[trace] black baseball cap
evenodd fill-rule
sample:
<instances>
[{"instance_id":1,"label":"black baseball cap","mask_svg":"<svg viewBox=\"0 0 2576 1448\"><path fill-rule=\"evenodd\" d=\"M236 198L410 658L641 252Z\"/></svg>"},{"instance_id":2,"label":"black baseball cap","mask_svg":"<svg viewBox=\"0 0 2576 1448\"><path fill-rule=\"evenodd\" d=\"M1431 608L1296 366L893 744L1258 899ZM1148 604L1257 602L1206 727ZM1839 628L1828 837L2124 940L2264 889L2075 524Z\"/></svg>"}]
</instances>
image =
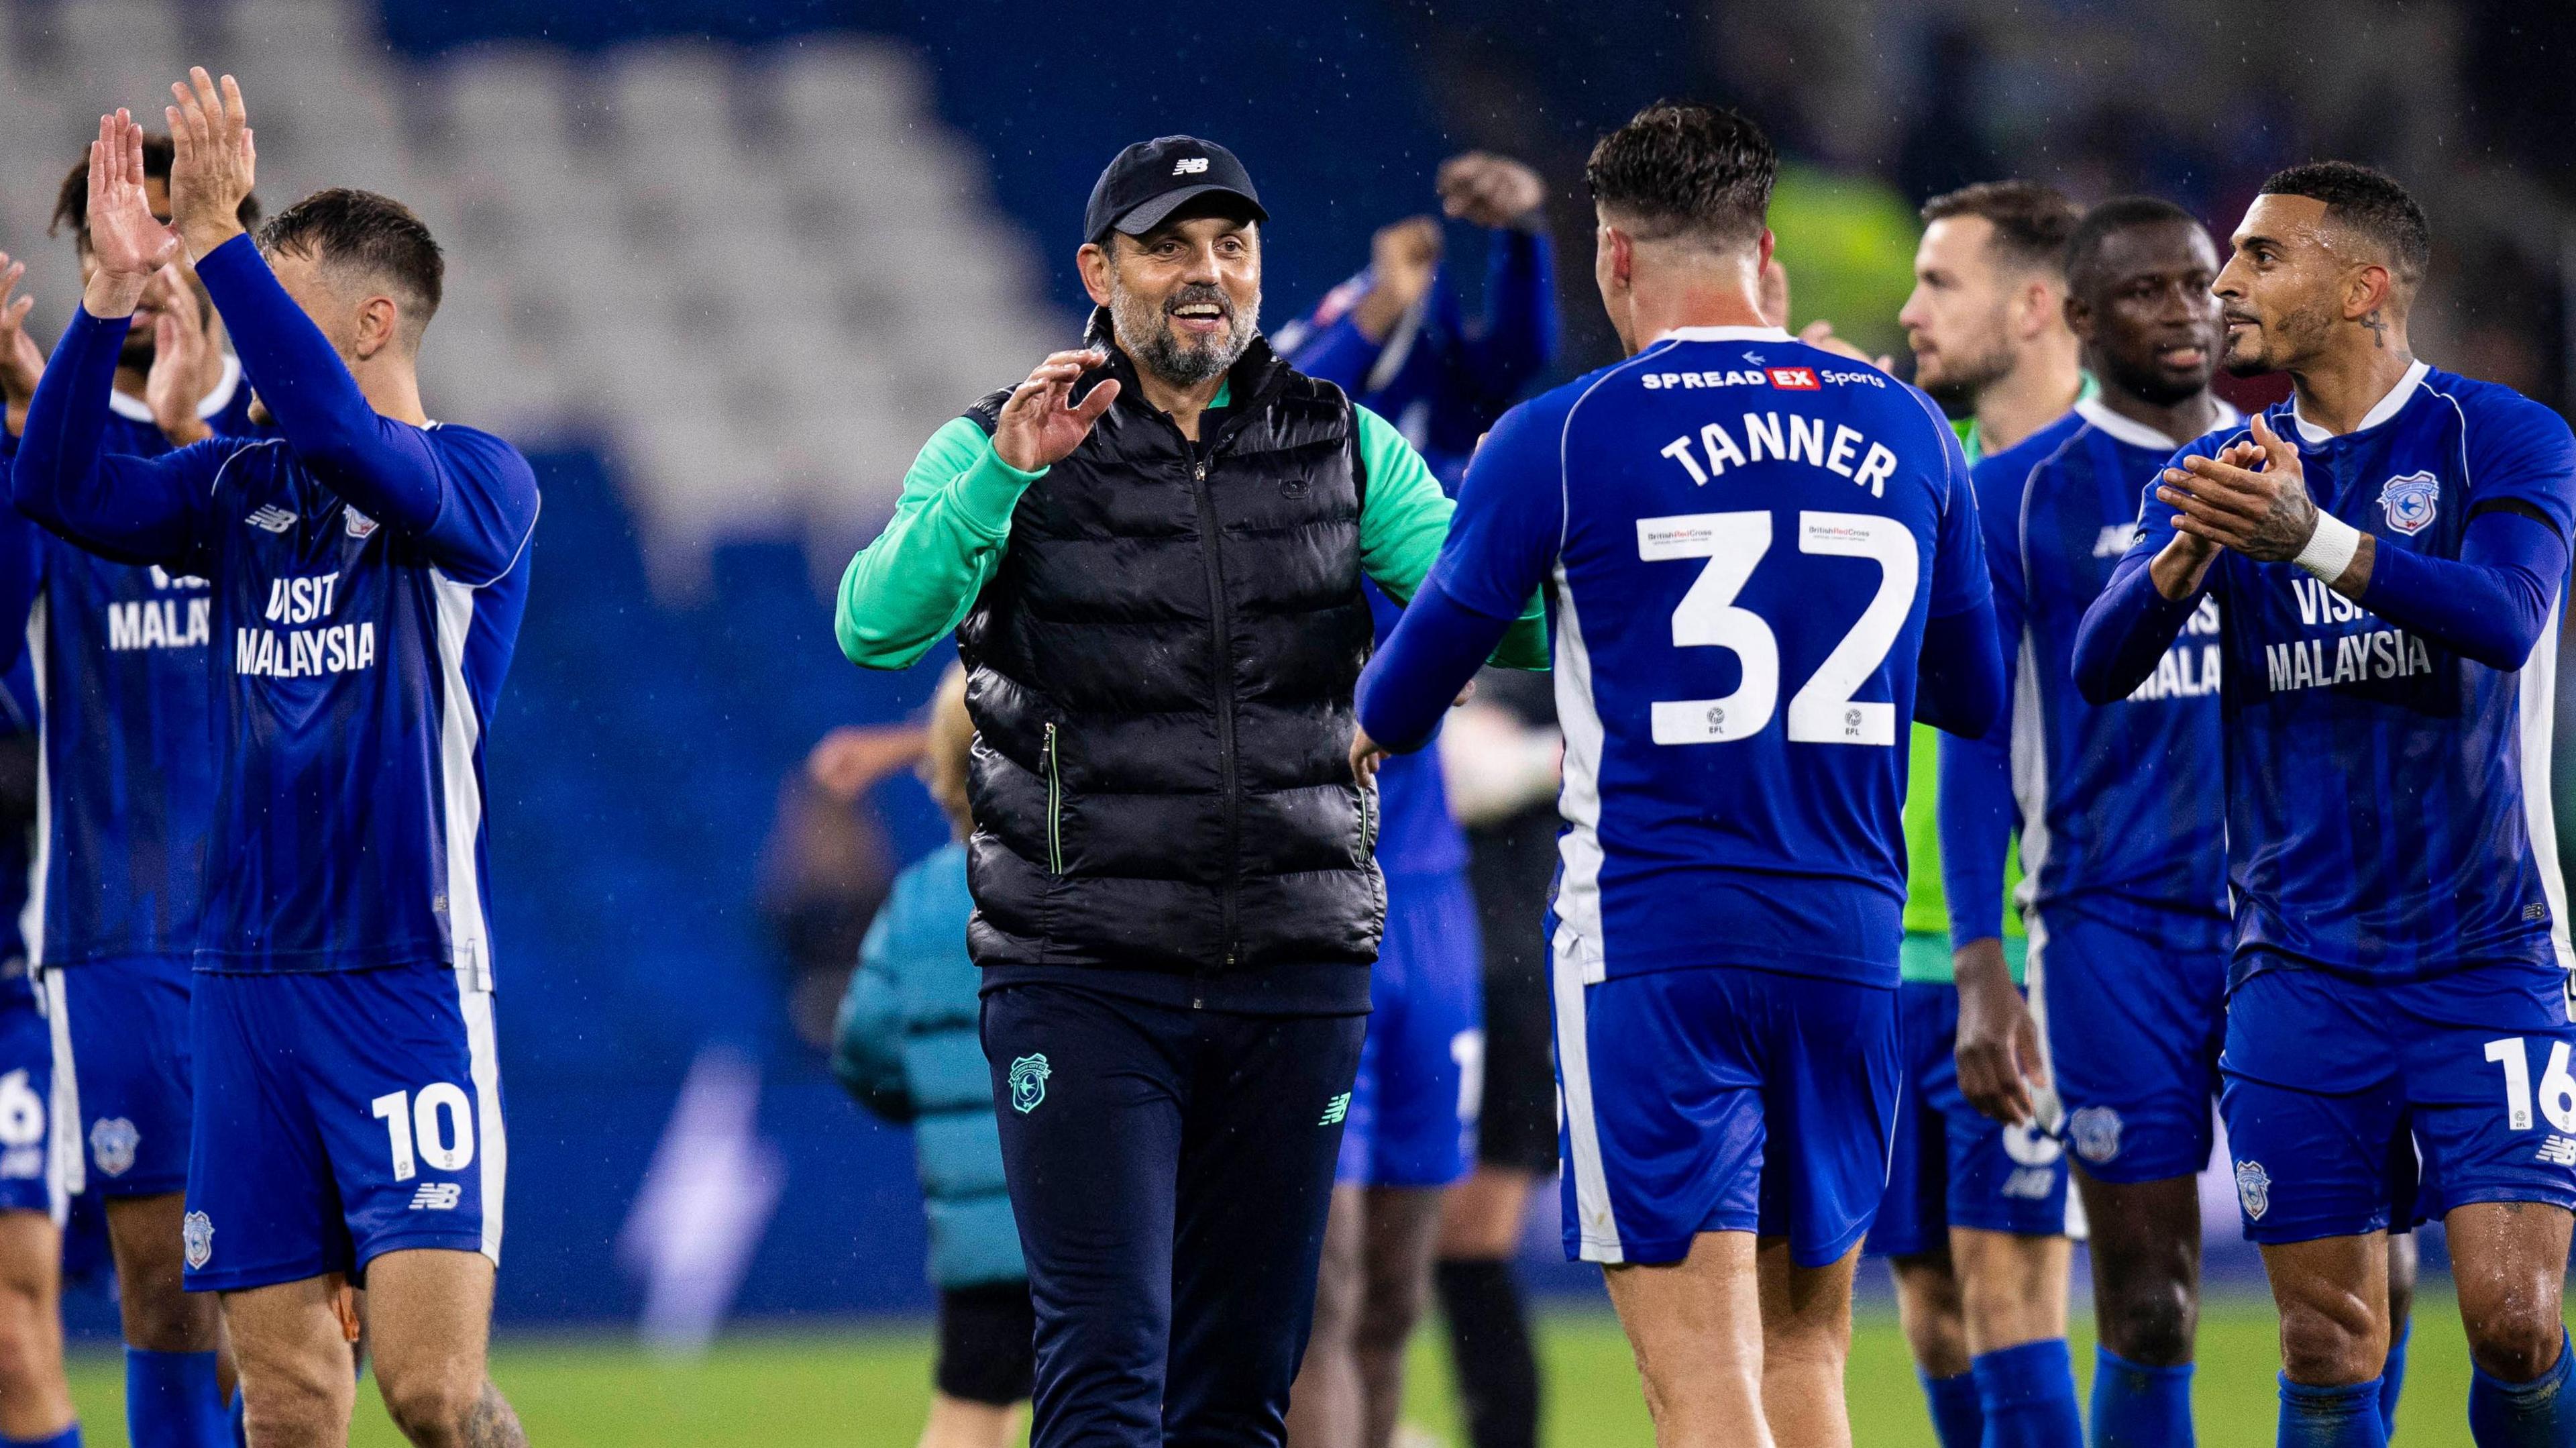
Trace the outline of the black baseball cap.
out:
<instances>
[{"instance_id":1,"label":"black baseball cap","mask_svg":"<svg viewBox=\"0 0 2576 1448\"><path fill-rule=\"evenodd\" d=\"M1227 148L1193 137L1175 135L1133 144L1122 150L1097 179L1086 208L1084 237L1088 243L1100 243L1112 229L1134 236L1149 233L1182 204L1206 193L1220 193L1238 199L1256 222L1268 220L1247 171Z\"/></svg>"}]
</instances>

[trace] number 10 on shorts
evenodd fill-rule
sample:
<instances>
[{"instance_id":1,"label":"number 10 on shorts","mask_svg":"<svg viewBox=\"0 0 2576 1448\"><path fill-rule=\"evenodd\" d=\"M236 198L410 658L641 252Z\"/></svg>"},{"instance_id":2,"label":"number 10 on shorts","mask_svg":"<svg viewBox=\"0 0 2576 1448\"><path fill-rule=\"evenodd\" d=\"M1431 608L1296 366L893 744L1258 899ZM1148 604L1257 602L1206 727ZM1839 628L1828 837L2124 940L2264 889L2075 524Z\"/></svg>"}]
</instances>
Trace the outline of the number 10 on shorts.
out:
<instances>
[{"instance_id":1,"label":"number 10 on shorts","mask_svg":"<svg viewBox=\"0 0 2576 1448\"><path fill-rule=\"evenodd\" d=\"M454 1083L441 1081L425 1085L416 1095L400 1090L377 1097L371 1103L373 1115L387 1124L394 1182L408 1181L418 1174L416 1155L436 1171L460 1171L472 1162L475 1150L473 1118L468 1095ZM2564 1062L2565 1047L2561 1047L2560 1065Z\"/></svg>"},{"instance_id":2,"label":"number 10 on shorts","mask_svg":"<svg viewBox=\"0 0 2576 1448\"><path fill-rule=\"evenodd\" d=\"M2484 1058L2503 1067L2508 1126L2513 1131L2530 1130L2533 1124L2533 1095L2524 1037L2510 1037L2489 1041L2484 1047ZM2576 1075L2569 1074L2571 1047L2567 1041L2554 1041L2540 1087L2540 1106L2553 1130L2576 1137Z\"/></svg>"}]
</instances>

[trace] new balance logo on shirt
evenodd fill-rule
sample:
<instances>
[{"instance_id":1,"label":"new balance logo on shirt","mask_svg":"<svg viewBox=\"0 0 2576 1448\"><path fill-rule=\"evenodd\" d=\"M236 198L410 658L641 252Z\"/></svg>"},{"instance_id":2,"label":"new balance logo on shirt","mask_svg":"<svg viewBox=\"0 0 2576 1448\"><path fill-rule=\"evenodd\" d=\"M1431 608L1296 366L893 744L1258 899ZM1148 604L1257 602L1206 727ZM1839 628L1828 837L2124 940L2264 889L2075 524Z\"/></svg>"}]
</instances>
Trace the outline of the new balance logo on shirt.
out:
<instances>
[{"instance_id":1,"label":"new balance logo on shirt","mask_svg":"<svg viewBox=\"0 0 2576 1448\"><path fill-rule=\"evenodd\" d=\"M295 513L273 505L264 505L247 515L245 521L250 525L275 534L282 534L298 521Z\"/></svg>"}]
</instances>

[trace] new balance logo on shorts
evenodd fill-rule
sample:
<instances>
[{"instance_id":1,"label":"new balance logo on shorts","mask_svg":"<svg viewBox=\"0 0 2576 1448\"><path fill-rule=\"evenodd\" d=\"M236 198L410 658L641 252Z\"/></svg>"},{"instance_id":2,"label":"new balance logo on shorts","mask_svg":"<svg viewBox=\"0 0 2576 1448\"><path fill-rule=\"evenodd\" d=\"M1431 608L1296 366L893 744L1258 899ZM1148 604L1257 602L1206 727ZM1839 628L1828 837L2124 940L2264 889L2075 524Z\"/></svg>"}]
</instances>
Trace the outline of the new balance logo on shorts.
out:
<instances>
[{"instance_id":1,"label":"new balance logo on shorts","mask_svg":"<svg viewBox=\"0 0 2576 1448\"><path fill-rule=\"evenodd\" d=\"M2537 1160L2556 1166L2576 1166L2576 1140L2564 1136L2552 1135L2545 1140L2535 1154Z\"/></svg>"},{"instance_id":2,"label":"new balance logo on shorts","mask_svg":"<svg viewBox=\"0 0 2576 1448\"><path fill-rule=\"evenodd\" d=\"M1346 1091L1329 1099L1319 1122L1319 1126L1329 1126L1343 1123L1347 1116L1352 1093Z\"/></svg>"},{"instance_id":3,"label":"new balance logo on shorts","mask_svg":"<svg viewBox=\"0 0 2576 1448\"><path fill-rule=\"evenodd\" d=\"M447 1211L456 1209L461 1198L461 1184L454 1182L429 1182L419 1187L410 1202L409 1209Z\"/></svg>"}]
</instances>

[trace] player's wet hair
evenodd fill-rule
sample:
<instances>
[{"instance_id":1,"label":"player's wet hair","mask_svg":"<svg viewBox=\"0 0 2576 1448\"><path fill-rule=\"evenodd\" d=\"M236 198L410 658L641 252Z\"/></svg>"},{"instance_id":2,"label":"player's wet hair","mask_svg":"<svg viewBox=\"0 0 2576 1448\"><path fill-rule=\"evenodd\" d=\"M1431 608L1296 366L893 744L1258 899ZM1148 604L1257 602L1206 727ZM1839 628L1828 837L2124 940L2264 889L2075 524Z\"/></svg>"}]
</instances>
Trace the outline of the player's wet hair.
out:
<instances>
[{"instance_id":1,"label":"player's wet hair","mask_svg":"<svg viewBox=\"0 0 2576 1448\"><path fill-rule=\"evenodd\" d=\"M2328 220L2360 234L2384 249L2400 282L2411 285L2421 280L2430 261L2430 227L2424 212L2400 183L2386 173L2349 162L2323 160L2277 171L2263 183L2259 194L2300 196L2325 202Z\"/></svg>"},{"instance_id":2,"label":"player's wet hair","mask_svg":"<svg viewBox=\"0 0 2576 1448\"><path fill-rule=\"evenodd\" d=\"M415 342L443 297L444 254L424 223L407 206L378 193L348 188L329 188L305 197L270 220L257 236L263 254L308 257L323 266L358 271L401 292L407 329Z\"/></svg>"},{"instance_id":3,"label":"player's wet hair","mask_svg":"<svg viewBox=\"0 0 2576 1448\"><path fill-rule=\"evenodd\" d=\"M88 154L85 148L80 159L70 170L58 189L56 202L47 230L49 237L69 228L82 245L87 245ZM142 140L144 177L167 182L173 169L174 147L169 136L147 133ZM263 211L254 195L245 196L236 213L240 224L247 230L257 227Z\"/></svg>"},{"instance_id":4,"label":"player's wet hair","mask_svg":"<svg viewBox=\"0 0 2576 1448\"><path fill-rule=\"evenodd\" d=\"M2071 291L2085 292L2095 281L2105 242L2114 235L2141 227L2178 224L2196 227L2199 219L2183 207L2162 198L2143 195L2128 195L2108 199L2086 210L2064 246L2064 268Z\"/></svg>"},{"instance_id":5,"label":"player's wet hair","mask_svg":"<svg viewBox=\"0 0 2576 1448\"><path fill-rule=\"evenodd\" d=\"M2083 209L2061 191L2041 183L2018 179L1976 183L1933 198L1920 209L1925 223L1970 216L1988 221L1993 228L1992 249L2009 269L2064 273L2066 247L2083 217Z\"/></svg>"},{"instance_id":6,"label":"player's wet hair","mask_svg":"<svg viewBox=\"0 0 2576 1448\"><path fill-rule=\"evenodd\" d=\"M1585 180L1598 206L1618 216L1640 240L1688 239L1714 250L1734 251L1754 247L1764 230L1779 159L1770 141L1752 121L1732 109L1666 101L1651 105L1599 140L1587 161Z\"/></svg>"}]
</instances>

